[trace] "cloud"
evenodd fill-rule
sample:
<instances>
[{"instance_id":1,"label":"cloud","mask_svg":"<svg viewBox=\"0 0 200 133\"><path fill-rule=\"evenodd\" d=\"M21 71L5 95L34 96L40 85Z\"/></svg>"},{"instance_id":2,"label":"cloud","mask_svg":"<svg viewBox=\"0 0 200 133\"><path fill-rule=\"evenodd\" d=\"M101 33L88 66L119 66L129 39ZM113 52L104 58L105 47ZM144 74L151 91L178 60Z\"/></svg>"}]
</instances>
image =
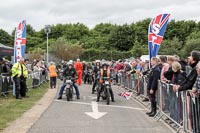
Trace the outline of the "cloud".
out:
<instances>
[{"instance_id":1,"label":"cloud","mask_svg":"<svg viewBox=\"0 0 200 133\"><path fill-rule=\"evenodd\" d=\"M108 22L120 24L136 22L143 19L147 18L151 18L160 13L171 13L171 19L180 20L188 20L190 19L198 21L200 20L200 15L198 9L200 9L200 0L176 0L172 1L150 0L116 0L16 0L6 0L6 2L2 2L0 6L0 27L10 33L11 33L14 28L20 20L25 19L27 20L27 23L32 25L34 29L39 30L47 24L68 23L76 23L78 22L83 23L90 27L90 28L99 23L104 22Z\"/></svg>"}]
</instances>

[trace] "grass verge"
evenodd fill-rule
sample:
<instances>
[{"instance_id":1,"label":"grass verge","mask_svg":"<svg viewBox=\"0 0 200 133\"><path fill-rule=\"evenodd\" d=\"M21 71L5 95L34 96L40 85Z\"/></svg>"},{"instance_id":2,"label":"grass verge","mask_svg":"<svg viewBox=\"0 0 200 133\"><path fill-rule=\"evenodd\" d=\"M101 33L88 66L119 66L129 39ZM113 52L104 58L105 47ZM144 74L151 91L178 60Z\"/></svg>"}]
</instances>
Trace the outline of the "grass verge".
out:
<instances>
[{"instance_id":1,"label":"grass verge","mask_svg":"<svg viewBox=\"0 0 200 133\"><path fill-rule=\"evenodd\" d=\"M28 93L26 94L30 97L28 98L24 98L21 100L16 100L14 96L12 96L11 92L10 95L7 97L9 98L0 97L0 131L1 131L9 125L7 124L13 121L17 118L21 116L22 116L22 114L31 108L37 101L41 99L46 92L47 92L49 84L47 83L40 85L40 88L34 89L29 89Z\"/></svg>"}]
</instances>

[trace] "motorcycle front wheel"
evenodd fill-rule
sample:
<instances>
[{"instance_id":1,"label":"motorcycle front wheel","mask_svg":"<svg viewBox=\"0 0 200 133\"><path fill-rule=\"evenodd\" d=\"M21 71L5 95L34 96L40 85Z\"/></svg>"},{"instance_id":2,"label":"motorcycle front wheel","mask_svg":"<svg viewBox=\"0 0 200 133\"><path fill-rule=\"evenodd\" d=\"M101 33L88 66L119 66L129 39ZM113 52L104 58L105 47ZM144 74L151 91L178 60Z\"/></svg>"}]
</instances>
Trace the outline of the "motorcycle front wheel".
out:
<instances>
[{"instance_id":1,"label":"motorcycle front wheel","mask_svg":"<svg viewBox=\"0 0 200 133\"><path fill-rule=\"evenodd\" d=\"M109 87L106 87L106 100L108 106L110 103L110 94Z\"/></svg>"},{"instance_id":2,"label":"motorcycle front wheel","mask_svg":"<svg viewBox=\"0 0 200 133\"><path fill-rule=\"evenodd\" d=\"M68 88L67 87L66 92L67 101L70 101L70 89Z\"/></svg>"}]
</instances>

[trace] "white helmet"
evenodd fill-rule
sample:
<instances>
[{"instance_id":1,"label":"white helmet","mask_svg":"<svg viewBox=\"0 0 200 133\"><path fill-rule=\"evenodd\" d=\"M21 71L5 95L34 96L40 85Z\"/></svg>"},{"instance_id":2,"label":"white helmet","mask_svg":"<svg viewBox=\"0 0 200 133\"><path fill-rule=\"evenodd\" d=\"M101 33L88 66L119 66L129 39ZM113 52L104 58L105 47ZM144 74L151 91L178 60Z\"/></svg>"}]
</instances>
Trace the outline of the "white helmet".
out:
<instances>
[{"instance_id":1,"label":"white helmet","mask_svg":"<svg viewBox=\"0 0 200 133\"><path fill-rule=\"evenodd\" d=\"M101 63L101 61L99 60L94 61L97 63Z\"/></svg>"},{"instance_id":2,"label":"white helmet","mask_svg":"<svg viewBox=\"0 0 200 133\"><path fill-rule=\"evenodd\" d=\"M73 62L70 61L66 64L71 65L73 66Z\"/></svg>"}]
</instances>

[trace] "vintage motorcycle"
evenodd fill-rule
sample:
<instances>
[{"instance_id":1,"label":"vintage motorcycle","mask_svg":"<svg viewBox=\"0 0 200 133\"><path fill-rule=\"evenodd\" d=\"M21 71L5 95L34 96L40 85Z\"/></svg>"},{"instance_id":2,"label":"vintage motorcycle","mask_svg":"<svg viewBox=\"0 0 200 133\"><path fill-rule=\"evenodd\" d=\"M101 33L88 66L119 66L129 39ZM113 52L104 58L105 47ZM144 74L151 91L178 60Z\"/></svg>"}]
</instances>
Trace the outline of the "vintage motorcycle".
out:
<instances>
[{"instance_id":1,"label":"vintage motorcycle","mask_svg":"<svg viewBox=\"0 0 200 133\"><path fill-rule=\"evenodd\" d=\"M76 79L70 76L67 76L64 83L65 84L65 88L66 92L67 101L69 101L73 99L73 81Z\"/></svg>"},{"instance_id":2,"label":"vintage motorcycle","mask_svg":"<svg viewBox=\"0 0 200 133\"><path fill-rule=\"evenodd\" d=\"M111 85L109 81L111 79L108 77L103 77L102 79L103 81L102 86L103 84L102 88L103 86L103 90L101 94L100 93L100 98L101 96L104 101L105 99L108 106L110 103L110 94L111 96L110 91Z\"/></svg>"}]
</instances>

